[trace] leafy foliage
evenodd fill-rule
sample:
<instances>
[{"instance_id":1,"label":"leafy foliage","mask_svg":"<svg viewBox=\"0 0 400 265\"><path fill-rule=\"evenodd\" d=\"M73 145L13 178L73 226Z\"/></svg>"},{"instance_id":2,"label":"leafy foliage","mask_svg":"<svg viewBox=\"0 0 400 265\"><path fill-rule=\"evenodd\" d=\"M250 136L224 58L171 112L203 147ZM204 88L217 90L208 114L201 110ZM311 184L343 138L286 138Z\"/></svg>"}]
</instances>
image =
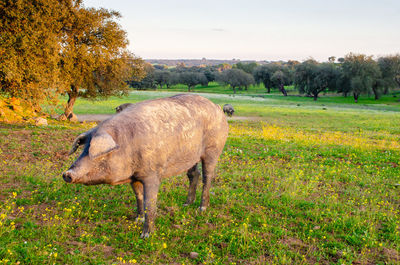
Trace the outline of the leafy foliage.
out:
<instances>
[{"instance_id":1,"label":"leafy foliage","mask_svg":"<svg viewBox=\"0 0 400 265\"><path fill-rule=\"evenodd\" d=\"M388 94L389 89L397 87L395 86L400 86L400 55L398 54L399 55L386 56L378 58L378 63L380 70L382 74L382 84L384 88L384 94Z\"/></svg>"},{"instance_id":2,"label":"leafy foliage","mask_svg":"<svg viewBox=\"0 0 400 265\"><path fill-rule=\"evenodd\" d=\"M46 0L31 1L25 0L18 1L8 0L0 1L0 92L11 97L17 97L25 100L37 108L39 108L39 103L48 98L53 98L65 89L65 85L62 81L62 77L59 66L59 59L60 41L62 34L62 29L68 16L66 10L71 9L75 1L63 0L58 1Z\"/></svg>"},{"instance_id":3,"label":"leafy foliage","mask_svg":"<svg viewBox=\"0 0 400 265\"><path fill-rule=\"evenodd\" d=\"M195 86L199 84L207 85L208 83L208 81L206 77L203 73L187 71L183 72L178 74L180 75L176 76L179 78L179 81L174 81L188 86L188 90L189 92L192 91Z\"/></svg>"},{"instance_id":4,"label":"leafy foliage","mask_svg":"<svg viewBox=\"0 0 400 265\"><path fill-rule=\"evenodd\" d=\"M343 75L349 81L353 94L355 100L357 103L358 98L361 93L368 93L368 91L371 91L374 85L380 77L381 73L378 64L372 58L372 56L368 56L361 54L355 54L351 53L347 55L346 54L344 62L342 65Z\"/></svg>"},{"instance_id":5,"label":"leafy foliage","mask_svg":"<svg viewBox=\"0 0 400 265\"><path fill-rule=\"evenodd\" d=\"M68 22L63 29L64 34L62 43L61 58L61 70L69 88L67 91L69 98L65 111L67 118L72 112L73 104L78 96L90 98L105 97L112 95L122 95L128 93L128 87L126 80L133 75L133 70L136 70L135 76L141 76L144 74L141 59L135 59L126 49L128 42L126 37L126 33L114 20L120 17L119 13L104 9L84 8L76 4L70 14Z\"/></svg>"},{"instance_id":6,"label":"leafy foliage","mask_svg":"<svg viewBox=\"0 0 400 265\"><path fill-rule=\"evenodd\" d=\"M230 85L234 92L235 93L236 93L236 89L246 89L251 85L255 83L253 76L247 73L242 70L233 68L233 69L226 70L222 72L218 78L219 82L224 83L222 84Z\"/></svg>"},{"instance_id":7,"label":"leafy foliage","mask_svg":"<svg viewBox=\"0 0 400 265\"><path fill-rule=\"evenodd\" d=\"M253 74L253 73L257 66L258 66L256 62L248 63L244 63L240 62L238 63L233 65L232 68L240 69L249 74Z\"/></svg>"},{"instance_id":8,"label":"leafy foliage","mask_svg":"<svg viewBox=\"0 0 400 265\"><path fill-rule=\"evenodd\" d=\"M78 96L90 98L105 97L117 94L121 95L127 92L126 80L132 76L141 79L143 71L142 61L128 52L126 34L114 20L120 16L117 12L104 9L84 8L80 0L63 0L57 1L47 0L29 1L25 0L17 1L0 1L0 91L7 96L22 98L37 107L44 99L53 99L61 93L67 93L70 99L65 111L67 116L71 113L74 102Z\"/></svg>"},{"instance_id":9,"label":"leafy foliage","mask_svg":"<svg viewBox=\"0 0 400 265\"><path fill-rule=\"evenodd\" d=\"M0 97L0 122L13 123L20 123L27 120L33 122L32 117L37 115L30 106L29 102L24 101L24 100L13 97L8 98Z\"/></svg>"},{"instance_id":10,"label":"leafy foliage","mask_svg":"<svg viewBox=\"0 0 400 265\"><path fill-rule=\"evenodd\" d=\"M314 60L310 59L296 66L296 69L294 82L300 93L306 93L306 94L314 97L314 100L317 100L319 93L328 90L335 91L339 74L339 73L336 67L333 63L324 63L320 64Z\"/></svg>"}]
</instances>

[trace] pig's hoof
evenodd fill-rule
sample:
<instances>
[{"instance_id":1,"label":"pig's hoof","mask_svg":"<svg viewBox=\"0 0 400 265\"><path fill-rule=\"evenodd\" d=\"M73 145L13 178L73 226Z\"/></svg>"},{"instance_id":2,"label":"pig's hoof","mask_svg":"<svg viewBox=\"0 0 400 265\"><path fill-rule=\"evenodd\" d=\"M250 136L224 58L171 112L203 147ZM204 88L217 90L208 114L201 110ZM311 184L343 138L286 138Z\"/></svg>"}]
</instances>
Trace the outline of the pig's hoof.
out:
<instances>
[{"instance_id":1,"label":"pig's hoof","mask_svg":"<svg viewBox=\"0 0 400 265\"><path fill-rule=\"evenodd\" d=\"M199 208L201 212L202 212L206 211L207 207L206 206L202 206Z\"/></svg>"},{"instance_id":2,"label":"pig's hoof","mask_svg":"<svg viewBox=\"0 0 400 265\"><path fill-rule=\"evenodd\" d=\"M135 218L135 222L137 223L141 222L139 223L143 223L145 219L146 218L142 217L139 216Z\"/></svg>"},{"instance_id":3,"label":"pig's hoof","mask_svg":"<svg viewBox=\"0 0 400 265\"><path fill-rule=\"evenodd\" d=\"M146 233L143 232L140 237L140 238L145 239L145 238L149 238L150 234L151 233L146 232Z\"/></svg>"}]
</instances>

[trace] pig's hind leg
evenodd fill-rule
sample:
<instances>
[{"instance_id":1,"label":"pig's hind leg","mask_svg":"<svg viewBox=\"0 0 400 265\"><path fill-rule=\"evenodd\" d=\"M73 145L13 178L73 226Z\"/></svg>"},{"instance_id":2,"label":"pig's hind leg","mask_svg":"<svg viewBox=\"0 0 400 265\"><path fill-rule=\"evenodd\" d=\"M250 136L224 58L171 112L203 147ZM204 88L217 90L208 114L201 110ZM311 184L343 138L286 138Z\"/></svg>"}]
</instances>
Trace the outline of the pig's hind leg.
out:
<instances>
[{"instance_id":1,"label":"pig's hind leg","mask_svg":"<svg viewBox=\"0 0 400 265\"><path fill-rule=\"evenodd\" d=\"M210 156L203 159L202 160L202 167L203 187L200 208L201 211L205 211L206 209L209 205L209 199L210 199L209 195L209 191L211 186L211 182L214 177L215 173L215 170L218 159L218 157L217 157Z\"/></svg>"},{"instance_id":2,"label":"pig's hind leg","mask_svg":"<svg viewBox=\"0 0 400 265\"><path fill-rule=\"evenodd\" d=\"M144 221L144 201L143 188L143 184L139 181L134 181L130 183L132 184L131 185L136 197L137 207L137 215L135 221L145 222Z\"/></svg>"},{"instance_id":3,"label":"pig's hind leg","mask_svg":"<svg viewBox=\"0 0 400 265\"><path fill-rule=\"evenodd\" d=\"M188 170L187 175L189 179L190 184L189 185L188 196L185 204L183 205L186 206L191 204L195 201L196 193L197 186L200 175L200 172L198 168L198 163L196 163L193 167Z\"/></svg>"}]
</instances>

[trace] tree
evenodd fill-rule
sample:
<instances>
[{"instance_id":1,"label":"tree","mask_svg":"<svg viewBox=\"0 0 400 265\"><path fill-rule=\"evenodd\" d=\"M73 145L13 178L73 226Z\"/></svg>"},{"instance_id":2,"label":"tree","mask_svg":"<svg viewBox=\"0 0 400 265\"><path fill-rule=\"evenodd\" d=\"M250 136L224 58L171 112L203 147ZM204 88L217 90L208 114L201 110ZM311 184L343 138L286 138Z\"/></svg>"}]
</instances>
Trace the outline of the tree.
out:
<instances>
[{"instance_id":1,"label":"tree","mask_svg":"<svg viewBox=\"0 0 400 265\"><path fill-rule=\"evenodd\" d=\"M257 66L258 66L256 62L248 63L244 63L240 62L238 63L233 65L232 68L234 68L242 70L247 73L252 74Z\"/></svg>"},{"instance_id":2,"label":"tree","mask_svg":"<svg viewBox=\"0 0 400 265\"><path fill-rule=\"evenodd\" d=\"M77 1L63 0L56 1L50 0L39 0L33 1L23 0L19 1L7 0L2 0L0 3L0 92L12 97L17 97L25 100L37 109L40 109L39 104L46 99L50 100L56 98L64 90L65 86L61 81L61 77L58 65L59 61L59 51L61 34L65 21L68 17L67 11Z\"/></svg>"},{"instance_id":3,"label":"tree","mask_svg":"<svg viewBox=\"0 0 400 265\"><path fill-rule=\"evenodd\" d=\"M275 66L271 64L268 64L266 65L259 66L254 70L253 75L255 80L257 84L263 83L266 89L267 89L267 93L270 93L273 83L272 84L271 78L273 74L276 70L276 68Z\"/></svg>"},{"instance_id":4,"label":"tree","mask_svg":"<svg viewBox=\"0 0 400 265\"><path fill-rule=\"evenodd\" d=\"M318 62L313 59L308 59L302 63L297 66L295 72L294 84L298 89L301 94L305 93L310 96L312 96L315 89L315 85L314 81L317 70L318 64ZM316 95L317 97L318 95L319 91ZM316 97L313 98L316 100Z\"/></svg>"},{"instance_id":5,"label":"tree","mask_svg":"<svg viewBox=\"0 0 400 265\"><path fill-rule=\"evenodd\" d=\"M378 63L380 70L382 74L382 79L381 81L384 88L384 94L388 94L389 93L389 89L392 88L396 87L396 85L400 87L400 54L399 54L397 55L396 55L381 57L378 59Z\"/></svg>"},{"instance_id":6,"label":"tree","mask_svg":"<svg viewBox=\"0 0 400 265\"><path fill-rule=\"evenodd\" d=\"M171 73L167 70L155 70L154 73L154 80L157 86L158 84L162 90L163 85L166 85L167 87L170 85Z\"/></svg>"},{"instance_id":7,"label":"tree","mask_svg":"<svg viewBox=\"0 0 400 265\"><path fill-rule=\"evenodd\" d=\"M296 60L290 60L287 62L287 66L288 66L293 69L295 67L300 64L300 62Z\"/></svg>"},{"instance_id":8,"label":"tree","mask_svg":"<svg viewBox=\"0 0 400 265\"><path fill-rule=\"evenodd\" d=\"M219 81L220 82L226 85L230 85L232 88L234 92L235 95L236 93L236 89L243 89L243 88L247 90L248 86L255 83L253 76L239 69L229 69L221 73L218 79Z\"/></svg>"},{"instance_id":9,"label":"tree","mask_svg":"<svg viewBox=\"0 0 400 265\"><path fill-rule=\"evenodd\" d=\"M342 93L344 97L347 97L349 93L352 91L350 78L347 77L344 72L341 66L339 69L338 67L338 77L336 83L337 91L338 93Z\"/></svg>"},{"instance_id":10,"label":"tree","mask_svg":"<svg viewBox=\"0 0 400 265\"><path fill-rule=\"evenodd\" d=\"M144 69L144 73L145 71L144 78L143 78L139 80L135 74L131 76L127 83L132 87L137 89L140 90L152 89L156 89L156 86L154 74L155 70L153 66L152 65L148 63L143 63Z\"/></svg>"},{"instance_id":11,"label":"tree","mask_svg":"<svg viewBox=\"0 0 400 265\"><path fill-rule=\"evenodd\" d=\"M345 78L349 79L351 88L355 101L358 102L358 99L361 93L366 93L370 90L373 90L376 99L378 97L378 93L377 89L379 85L378 80L381 74L377 63L372 58L372 56L367 56L363 54L355 54L351 53L347 55L346 54L344 62L342 65L343 73Z\"/></svg>"},{"instance_id":12,"label":"tree","mask_svg":"<svg viewBox=\"0 0 400 265\"><path fill-rule=\"evenodd\" d=\"M287 76L283 71L279 70L275 71L271 78L271 82L275 85L273 86L277 86L281 92L282 92L284 96L287 96L287 93L284 87L284 86L286 82Z\"/></svg>"},{"instance_id":13,"label":"tree","mask_svg":"<svg viewBox=\"0 0 400 265\"><path fill-rule=\"evenodd\" d=\"M339 74L338 70L333 63L324 63L320 64L314 60L311 59L306 61L301 64L296 68L295 79L295 84L298 89L300 93L305 93L311 96L311 94L316 102L319 94L324 91L328 90L332 91L336 89L337 81Z\"/></svg>"},{"instance_id":14,"label":"tree","mask_svg":"<svg viewBox=\"0 0 400 265\"><path fill-rule=\"evenodd\" d=\"M191 92L196 85L200 84L204 84L204 82L207 82L207 79L203 73L193 72L183 72L179 74L179 83L184 84L188 86L188 92Z\"/></svg>"},{"instance_id":15,"label":"tree","mask_svg":"<svg viewBox=\"0 0 400 265\"><path fill-rule=\"evenodd\" d=\"M281 93L285 96L287 96L287 92L285 88L283 87L286 85L290 85L292 82L292 74L290 68L287 66L280 65L276 65L272 76L271 77L272 87L277 88L278 88Z\"/></svg>"},{"instance_id":16,"label":"tree","mask_svg":"<svg viewBox=\"0 0 400 265\"><path fill-rule=\"evenodd\" d=\"M106 97L113 95L122 95L128 93L128 87L126 81L129 80L134 71L136 77L144 77L143 62L128 52L126 48L128 43L125 31L113 20L120 17L119 13L104 9L84 8L79 1L71 8L67 22L64 26L60 53L61 57L60 64L63 78L67 85L68 102L65 108L65 112L61 119L71 117L75 101L79 97L91 98Z\"/></svg>"},{"instance_id":17,"label":"tree","mask_svg":"<svg viewBox=\"0 0 400 265\"><path fill-rule=\"evenodd\" d=\"M263 83L266 89L269 94L272 88L277 88L281 91L284 96L287 96L287 93L284 87L285 85L289 85L292 81L291 68L297 63L293 60L290 65L288 64L284 65L280 63L272 63L260 66L255 69L253 73L254 78L257 84Z\"/></svg>"},{"instance_id":18,"label":"tree","mask_svg":"<svg viewBox=\"0 0 400 265\"><path fill-rule=\"evenodd\" d=\"M203 71L203 72L206 77L208 82L210 82L215 81L217 73L218 73L214 68L210 67L205 67Z\"/></svg>"},{"instance_id":19,"label":"tree","mask_svg":"<svg viewBox=\"0 0 400 265\"><path fill-rule=\"evenodd\" d=\"M334 63L336 59L336 57L334 56L330 56L328 59L328 60L330 63Z\"/></svg>"}]
</instances>

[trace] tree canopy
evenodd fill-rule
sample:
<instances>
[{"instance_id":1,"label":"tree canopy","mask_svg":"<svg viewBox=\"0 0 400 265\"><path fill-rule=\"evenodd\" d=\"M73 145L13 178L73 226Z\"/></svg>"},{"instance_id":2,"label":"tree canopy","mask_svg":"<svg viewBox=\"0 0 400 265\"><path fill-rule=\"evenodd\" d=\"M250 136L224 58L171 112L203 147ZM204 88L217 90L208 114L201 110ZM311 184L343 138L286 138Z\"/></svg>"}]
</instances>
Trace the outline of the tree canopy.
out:
<instances>
[{"instance_id":1,"label":"tree canopy","mask_svg":"<svg viewBox=\"0 0 400 265\"><path fill-rule=\"evenodd\" d=\"M251 85L255 83L253 76L239 69L230 69L222 72L219 77L219 82L224 83L222 84L230 85L235 93L236 93L236 89L246 89Z\"/></svg>"},{"instance_id":2,"label":"tree canopy","mask_svg":"<svg viewBox=\"0 0 400 265\"><path fill-rule=\"evenodd\" d=\"M378 58L378 63L380 70L382 74L382 84L384 88L384 94L388 94L389 90L390 89L400 85L400 55L398 54L396 55L386 56Z\"/></svg>"},{"instance_id":3,"label":"tree canopy","mask_svg":"<svg viewBox=\"0 0 400 265\"><path fill-rule=\"evenodd\" d=\"M0 4L0 91L6 95L18 97L26 100L37 106L44 100L57 97L61 93L68 93L69 99L65 111L66 116L71 115L73 104L78 96L90 98L105 97L112 95L120 95L127 92L126 80L132 76L140 79L144 73L142 60L135 57L126 50L128 43L125 32L115 20L121 16L117 12L104 9L85 8L80 0L40 0L34 1L22 0L18 1L2 0Z\"/></svg>"},{"instance_id":4,"label":"tree canopy","mask_svg":"<svg viewBox=\"0 0 400 265\"><path fill-rule=\"evenodd\" d=\"M86 98L107 97L113 95L122 95L128 93L128 87L126 81L132 75L134 70L136 70L136 75L142 75L143 71L141 59L135 59L127 50L127 42L126 33L114 19L121 17L119 13L104 9L84 8L78 3L73 9L66 24L63 29L62 48L60 53L61 59L61 69L64 78L67 83L68 104L65 109L65 115L68 117L72 112L73 105L77 97L81 96Z\"/></svg>"},{"instance_id":5,"label":"tree canopy","mask_svg":"<svg viewBox=\"0 0 400 265\"><path fill-rule=\"evenodd\" d=\"M41 0L33 1L23 0L19 1L7 0L2 0L0 6L0 91L7 95L23 99L35 106L38 107L40 102L47 98L51 98L63 91L65 87L62 81L62 77L59 65L60 42L64 25L68 16L67 11L72 8L73 3L68 0L52 1L54 0Z\"/></svg>"},{"instance_id":6,"label":"tree canopy","mask_svg":"<svg viewBox=\"0 0 400 265\"><path fill-rule=\"evenodd\" d=\"M347 79L349 83L356 103L361 93L368 93L368 91L372 90L374 85L376 85L377 79L380 78L381 73L378 64L373 60L372 56L368 56L361 54L355 54L351 53L346 55L344 61L342 65L343 76Z\"/></svg>"},{"instance_id":7,"label":"tree canopy","mask_svg":"<svg viewBox=\"0 0 400 265\"><path fill-rule=\"evenodd\" d=\"M300 64L296 68L294 82L295 86L298 88L300 93L305 93L308 95L313 96L314 100L317 100L319 94L324 91L329 90L333 91L336 89L337 81L339 74L338 70L333 63L324 63L320 64L313 59L309 59Z\"/></svg>"},{"instance_id":8,"label":"tree canopy","mask_svg":"<svg viewBox=\"0 0 400 265\"><path fill-rule=\"evenodd\" d=\"M178 74L180 75L176 78L179 78L179 83L184 84L188 86L188 92L193 91L193 89L196 85L201 84L205 85L206 83L207 85L208 81L206 77L203 73L190 71L187 71L183 72Z\"/></svg>"}]
</instances>

